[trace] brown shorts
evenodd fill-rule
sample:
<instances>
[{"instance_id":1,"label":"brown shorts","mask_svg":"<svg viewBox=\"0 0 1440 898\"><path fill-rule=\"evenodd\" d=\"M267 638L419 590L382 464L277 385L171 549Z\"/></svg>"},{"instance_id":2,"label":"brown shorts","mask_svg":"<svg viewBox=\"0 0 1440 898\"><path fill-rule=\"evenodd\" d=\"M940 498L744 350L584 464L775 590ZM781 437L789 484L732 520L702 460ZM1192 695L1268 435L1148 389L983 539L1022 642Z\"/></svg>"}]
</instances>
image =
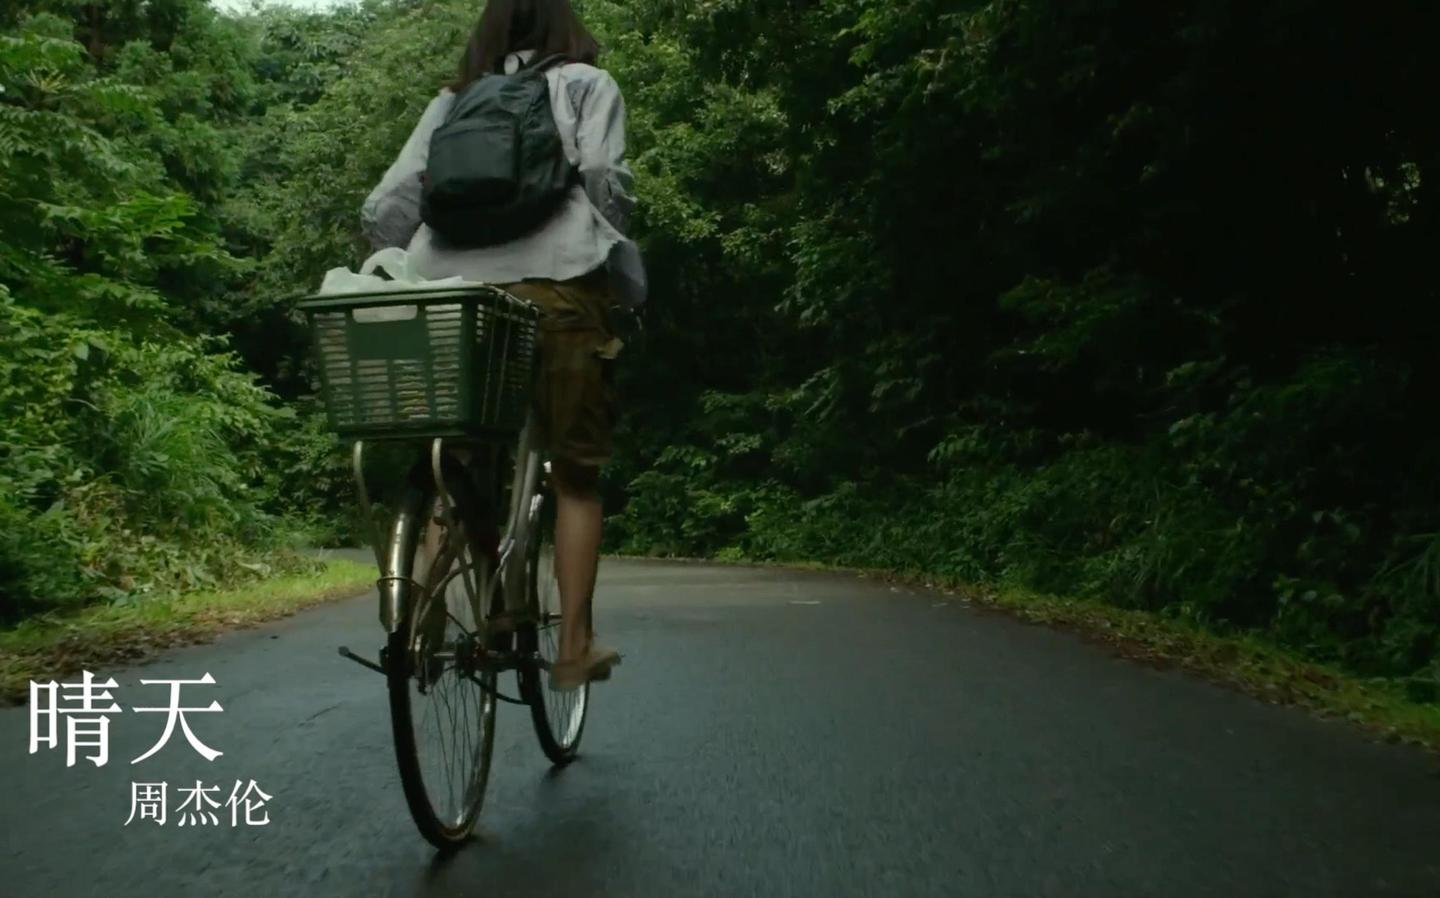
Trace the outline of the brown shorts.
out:
<instances>
[{"instance_id":1,"label":"brown shorts","mask_svg":"<svg viewBox=\"0 0 1440 898\"><path fill-rule=\"evenodd\" d=\"M533 279L496 286L542 307L540 372L535 395L535 409L541 443L553 457L596 468L610 460L614 428L618 417L618 399L614 383L614 364L623 343L615 336L609 313L612 302L607 276L602 270L568 281Z\"/></svg>"}]
</instances>

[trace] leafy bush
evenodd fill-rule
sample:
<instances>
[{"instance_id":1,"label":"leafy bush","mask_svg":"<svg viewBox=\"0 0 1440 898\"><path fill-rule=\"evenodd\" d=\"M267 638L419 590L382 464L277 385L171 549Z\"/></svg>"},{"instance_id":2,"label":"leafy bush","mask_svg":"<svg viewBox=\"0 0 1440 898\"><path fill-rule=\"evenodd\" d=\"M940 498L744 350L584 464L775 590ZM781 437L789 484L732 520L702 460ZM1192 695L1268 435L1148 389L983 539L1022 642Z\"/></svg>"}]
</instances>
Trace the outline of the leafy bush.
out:
<instances>
[{"instance_id":1,"label":"leafy bush","mask_svg":"<svg viewBox=\"0 0 1440 898\"><path fill-rule=\"evenodd\" d=\"M225 168L207 169L196 160L213 158L214 127L193 117L197 108L222 121L226 107L206 101L240 88L242 79L221 83L209 77L218 58L192 55L198 44L214 48L221 33L199 5L193 29L180 31L164 57L136 43L124 44L114 56L71 39L72 24L52 14L36 14L0 35L0 159L7 177L0 199L0 497L0 593L2 618L102 599L126 601L151 592L215 586L306 563L287 549L294 529L266 508L276 504L265 491L267 458L284 422L294 418L243 369L223 338L195 334L206 301L224 290L246 267L222 248L202 204L224 186Z\"/></svg>"}]
</instances>

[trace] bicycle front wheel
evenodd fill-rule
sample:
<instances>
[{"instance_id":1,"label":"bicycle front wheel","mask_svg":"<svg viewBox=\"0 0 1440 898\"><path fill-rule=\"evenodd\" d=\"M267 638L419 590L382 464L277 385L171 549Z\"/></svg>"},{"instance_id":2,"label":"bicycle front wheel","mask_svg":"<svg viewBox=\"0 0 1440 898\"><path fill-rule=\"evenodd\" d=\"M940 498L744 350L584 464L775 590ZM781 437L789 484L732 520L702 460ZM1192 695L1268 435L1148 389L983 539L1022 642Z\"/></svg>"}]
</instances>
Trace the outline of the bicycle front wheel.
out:
<instances>
[{"instance_id":1,"label":"bicycle front wheel","mask_svg":"<svg viewBox=\"0 0 1440 898\"><path fill-rule=\"evenodd\" d=\"M442 851L456 848L471 835L483 802L492 756L495 716L496 673L485 663L484 609L489 603L491 562L476 538L482 528L475 497L463 476L446 479L460 514L448 521L433 486L412 487L404 508L417 519L409 530L408 545L396 547L412 560L410 601L402 624L389 639L386 667L396 754L404 792L411 813L423 836Z\"/></svg>"},{"instance_id":2,"label":"bicycle front wheel","mask_svg":"<svg viewBox=\"0 0 1440 898\"><path fill-rule=\"evenodd\" d=\"M559 631L561 612L558 586L554 572L554 510L551 492L542 484L533 500L529 520L530 531L526 562L527 601L535 621L520 630L520 647L523 653L538 658L540 662L522 668L520 689L528 705L541 749L553 764L563 767L576 757L588 710L589 684L571 692L550 689L547 671L559 656Z\"/></svg>"}]
</instances>

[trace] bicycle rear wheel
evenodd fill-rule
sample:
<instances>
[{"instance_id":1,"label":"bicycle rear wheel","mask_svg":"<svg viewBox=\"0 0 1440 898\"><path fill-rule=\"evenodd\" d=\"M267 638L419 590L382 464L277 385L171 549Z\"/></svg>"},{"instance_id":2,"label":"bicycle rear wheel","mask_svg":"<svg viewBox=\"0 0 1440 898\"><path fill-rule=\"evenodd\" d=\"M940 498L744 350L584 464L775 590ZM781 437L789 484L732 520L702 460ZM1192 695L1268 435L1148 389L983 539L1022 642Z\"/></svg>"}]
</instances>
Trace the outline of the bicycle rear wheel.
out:
<instances>
[{"instance_id":1,"label":"bicycle rear wheel","mask_svg":"<svg viewBox=\"0 0 1440 898\"><path fill-rule=\"evenodd\" d=\"M519 644L523 655L538 655L544 665L528 665L522 669L520 686L522 695L529 705L534 726L542 750L553 764L563 767L576 757L589 705L589 684L571 692L550 689L547 671L558 657L561 612L558 587L554 573L554 512L553 495L542 482L538 487L529 518L530 533L526 562L527 605L536 619L519 631Z\"/></svg>"},{"instance_id":2,"label":"bicycle rear wheel","mask_svg":"<svg viewBox=\"0 0 1440 898\"><path fill-rule=\"evenodd\" d=\"M489 604L492 561L476 536L485 531L478 501L462 473L445 482L460 514L447 522L429 474L412 476L424 486L411 486L401 513L414 514L417 527L396 529L408 543L398 547L411 561L411 599L400 627L389 638L386 663L394 742L403 789L411 814L423 836L442 851L456 848L471 835L483 802L493 750L497 674L485 664L484 610Z\"/></svg>"}]
</instances>

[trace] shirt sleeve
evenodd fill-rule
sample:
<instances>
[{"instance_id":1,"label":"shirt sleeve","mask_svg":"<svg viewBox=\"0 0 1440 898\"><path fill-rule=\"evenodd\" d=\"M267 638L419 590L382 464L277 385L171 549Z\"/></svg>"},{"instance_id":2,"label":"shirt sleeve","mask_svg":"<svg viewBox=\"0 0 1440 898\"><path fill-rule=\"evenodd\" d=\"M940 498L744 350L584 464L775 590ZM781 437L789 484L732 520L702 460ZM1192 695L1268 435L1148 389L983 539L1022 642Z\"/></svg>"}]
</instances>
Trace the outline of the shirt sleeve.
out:
<instances>
[{"instance_id":1,"label":"shirt sleeve","mask_svg":"<svg viewBox=\"0 0 1440 898\"><path fill-rule=\"evenodd\" d=\"M625 160L625 105L618 85L608 73L601 71L585 93L579 108L576 135L580 171L585 190L590 200L611 225L624 235L634 203L632 192L633 176Z\"/></svg>"},{"instance_id":2,"label":"shirt sleeve","mask_svg":"<svg viewBox=\"0 0 1440 898\"><path fill-rule=\"evenodd\" d=\"M452 97L447 92L442 92L430 102L400 153L362 205L361 214L362 231L375 249L406 246L420 226L421 177L427 164L430 138L443 119Z\"/></svg>"}]
</instances>

